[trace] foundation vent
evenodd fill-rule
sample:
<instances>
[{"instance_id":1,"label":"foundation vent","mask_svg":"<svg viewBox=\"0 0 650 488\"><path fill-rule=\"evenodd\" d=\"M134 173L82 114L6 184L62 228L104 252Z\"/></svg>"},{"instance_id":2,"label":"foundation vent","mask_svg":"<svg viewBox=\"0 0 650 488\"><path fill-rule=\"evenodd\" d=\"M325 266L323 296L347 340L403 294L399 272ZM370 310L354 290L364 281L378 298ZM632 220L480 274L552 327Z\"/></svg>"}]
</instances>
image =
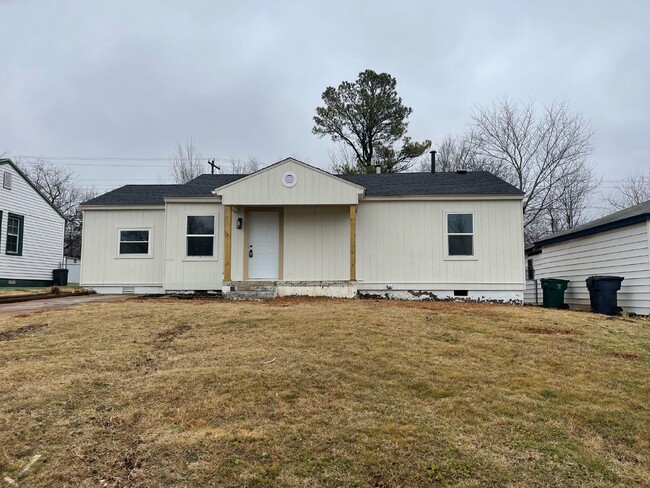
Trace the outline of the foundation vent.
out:
<instances>
[{"instance_id":1,"label":"foundation vent","mask_svg":"<svg viewBox=\"0 0 650 488\"><path fill-rule=\"evenodd\" d=\"M123 287L123 294L135 294L135 287Z\"/></svg>"}]
</instances>

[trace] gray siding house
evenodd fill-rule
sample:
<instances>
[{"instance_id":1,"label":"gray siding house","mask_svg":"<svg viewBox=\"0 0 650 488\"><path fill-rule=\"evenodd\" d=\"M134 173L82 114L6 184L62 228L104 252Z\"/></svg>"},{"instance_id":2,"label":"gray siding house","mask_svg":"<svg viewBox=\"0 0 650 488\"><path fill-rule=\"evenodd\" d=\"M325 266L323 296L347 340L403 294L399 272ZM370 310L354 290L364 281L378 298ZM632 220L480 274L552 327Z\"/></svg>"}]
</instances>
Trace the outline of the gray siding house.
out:
<instances>
[{"instance_id":1,"label":"gray siding house","mask_svg":"<svg viewBox=\"0 0 650 488\"><path fill-rule=\"evenodd\" d=\"M52 284L52 270L60 267L63 259L65 224L65 218L44 196L10 159L0 159L0 287L48 286Z\"/></svg>"},{"instance_id":2,"label":"gray siding house","mask_svg":"<svg viewBox=\"0 0 650 488\"><path fill-rule=\"evenodd\" d=\"M621 276L625 278L618 293L618 305L626 311L646 315L650 315L650 201L648 201L536 242L526 253L527 266L526 287L524 299L527 304L542 304L541 278L556 278L570 280L564 299L571 309L590 310L589 293L584 281L591 275L610 275Z\"/></svg>"}]
</instances>

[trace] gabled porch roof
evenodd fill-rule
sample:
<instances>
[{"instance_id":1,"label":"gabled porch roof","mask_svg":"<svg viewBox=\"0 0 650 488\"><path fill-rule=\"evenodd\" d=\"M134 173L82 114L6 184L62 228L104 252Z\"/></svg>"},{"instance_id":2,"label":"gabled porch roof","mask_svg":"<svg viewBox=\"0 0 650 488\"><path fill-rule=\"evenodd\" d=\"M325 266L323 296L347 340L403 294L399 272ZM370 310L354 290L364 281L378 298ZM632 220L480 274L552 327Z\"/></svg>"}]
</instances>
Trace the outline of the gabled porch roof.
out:
<instances>
[{"instance_id":1,"label":"gabled porch roof","mask_svg":"<svg viewBox=\"0 0 650 488\"><path fill-rule=\"evenodd\" d=\"M366 192L364 187L292 158L288 158L242 178L222 186L213 191L215 195L220 196L224 205L260 206L305 205L356 205Z\"/></svg>"}]
</instances>

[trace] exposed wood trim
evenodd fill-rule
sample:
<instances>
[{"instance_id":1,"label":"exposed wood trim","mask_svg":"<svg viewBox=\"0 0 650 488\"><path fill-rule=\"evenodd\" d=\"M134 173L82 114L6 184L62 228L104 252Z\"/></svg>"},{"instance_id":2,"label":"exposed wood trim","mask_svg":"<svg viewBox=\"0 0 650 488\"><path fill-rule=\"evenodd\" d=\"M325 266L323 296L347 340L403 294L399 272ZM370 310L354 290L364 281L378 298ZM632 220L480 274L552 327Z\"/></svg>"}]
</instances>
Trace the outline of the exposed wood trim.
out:
<instances>
[{"instance_id":1,"label":"exposed wood trim","mask_svg":"<svg viewBox=\"0 0 650 488\"><path fill-rule=\"evenodd\" d=\"M356 281L356 215L357 205L350 205L350 281Z\"/></svg>"},{"instance_id":2,"label":"exposed wood trim","mask_svg":"<svg viewBox=\"0 0 650 488\"><path fill-rule=\"evenodd\" d=\"M231 281L231 248L232 226L232 210L231 206L225 206L224 209L224 281Z\"/></svg>"}]
</instances>

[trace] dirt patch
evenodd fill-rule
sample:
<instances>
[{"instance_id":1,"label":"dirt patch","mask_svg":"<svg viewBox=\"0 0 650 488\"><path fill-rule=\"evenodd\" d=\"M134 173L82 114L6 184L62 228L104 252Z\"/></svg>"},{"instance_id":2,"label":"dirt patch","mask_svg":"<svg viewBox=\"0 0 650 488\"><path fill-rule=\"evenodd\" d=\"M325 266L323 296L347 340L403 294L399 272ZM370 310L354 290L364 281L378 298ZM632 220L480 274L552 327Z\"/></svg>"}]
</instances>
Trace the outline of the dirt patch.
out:
<instances>
[{"instance_id":1,"label":"dirt patch","mask_svg":"<svg viewBox=\"0 0 650 488\"><path fill-rule=\"evenodd\" d=\"M640 358L639 354L632 352L616 352L611 354L614 355L612 356L619 358L629 360L636 360Z\"/></svg>"},{"instance_id":2,"label":"dirt patch","mask_svg":"<svg viewBox=\"0 0 650 488\"><path fill-rule=\"evenodd\" d=\"M2 332L0 335L0 341L8 341L20 336L33 332L37 331L48 326L48 323L42 323L40 324L31 324L19 327L19 328Z\"/></svg>"},{"instance_id":3,"label":"dirt patch","mask_svg":"<svg viewBox=\"0 0 650 488\"><path fill-rule=\"evenodd\" d=\"M527 326L522 328L511 328L516 331L533 334L560 335L584 335L584 331L567 327L547 327L531 326Z\"/></svg>"},{"instance_id":4,"label":"dirt patch","mask_svg":"<svg viewBox=\"0 0 650 488\"><path fill-rule=\"evenodd\" d=\"M161 349L167 347L177 338L186 332L192 327L186 324L179 324L171 328L163 331L159 333L154 343L154 347Z\"/></svg>"}]
</instances>

